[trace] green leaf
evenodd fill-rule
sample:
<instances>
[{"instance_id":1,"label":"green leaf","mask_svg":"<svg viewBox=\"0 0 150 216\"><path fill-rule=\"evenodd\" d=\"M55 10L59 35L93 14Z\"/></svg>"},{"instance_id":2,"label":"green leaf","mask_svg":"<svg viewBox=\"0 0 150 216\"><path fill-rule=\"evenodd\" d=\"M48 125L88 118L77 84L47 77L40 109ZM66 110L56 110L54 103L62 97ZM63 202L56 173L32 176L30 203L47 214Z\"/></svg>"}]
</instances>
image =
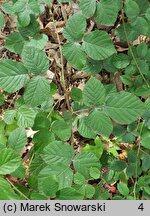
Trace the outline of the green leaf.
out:
<instances>
[{"instance_id":1,"label":"green leaf","mask_svg":"<svg viewBox=\"0 0 150 216\"><path fill-rule=\"evenodd\" d=\"M139 1L141 0L135 0L133 1L137 1L136 2L138 5L139 6L141 15L143 15L149 6L149 2L146 0Z\"/></svg>"},{"instance_id":2,"label":"green leaf","mask_svg":"<svg viewBox=\"0 0 150 216\"><path fill-rule=\"evenodd\" d=\"M27 137L26 132L24 128L18 128L16 129L10 133L8 140L8 146L15 150L16 152L20 152L27 143Z\"/></svg>"},{"instance_id":3,"label":"green leaf","mask_svg":"<svg viewBox=\"0 0 150 216\"><path fill-rule=\"evenodd\" d=\"M24 0L17 0L14 4L12 8L15 13L19 12L24 10L26 5L26 1Z\"/></svg>"},{"instance_id":4,"label":"green leaf","mask_svg":"<svg viewBox=\"0 0 150 216\"><path fill-rule=\"evenodd\" d=\"M12 52L16 53L21 54L23 47L25 43L25 40L24 39L19 32L14 32L10 33L6 39L4 47Z\"/></svg>"},{"instance_id":5,"label":"green leaf","mask_svg":"<svg viewBox=\"0 0 150 216\"><path fill-rule=\"evenodd\" d=\"M59 191L57 198L59 200L82 200L83 199L83 195L75 190L76 189L69 187L71 188L65 188Z\"/></svg>"},{"instance_id":6,"label":"green leaf","mask_svg":"<svg viewBox=\"0 0 150 216\"><path fill-rule=\"evenodd\" d=\"M1 120L0 123L0 144L4 145L5 148L7 140L5 133L5 126L6 126L4 122L4 121Z\"/></svg>"},{"instance_id":7,"label":"green leaf","mask_svg":"<svg viewBox=\"0 0 150 216\"><path fill-rule=\"evenodd\" d=\"M107 58L113 54L117 52L116 51L111 40L111 39L107 33L103 31L97 30L94 31L89 33L84 36L83 41L83 46L86 52L92 59L97 60L103 60Z\"/></svg>"},{"instance_id":8,"label":"green leaf","mask_svg":"<svg viewBox=\"0 0 150 216\"><path fill-rule=\"evenodd\" d=\"M128 162L131 163L136 163L138 159L137 154L134 150L130 150L129 152L128 150Z\"/></svg>"},{"instance_id":9,"label":"green leaf","mask_svg":"<svg viewBox=\"0 0 150 216\"><path fill-rule=\"evenodd\" d=\"M98 159L100 159L103 153L103 144L101 140L100 140L98 136L97 136L94 141L95 145L88 144L87 143L85 147L83 147L82 151L89 151L93 153Z\"/></svg>"},{"instance_id":10,"label":"green leaf","mask_svg":"<svg viewBox=\"0 0 150 216\"><path fill-rule=\"evenodd\" d=\"M66 58L69 64L71 64L71 66L78 70L81 70L85 64L86 62L86 55L83 50L82 46L78 43L69 43L64 45L62 50L63 52L63 54Z\"/></svg>"},{"instance_id":11,"label":"green leaf","mask_svg":"<svg viewBox=\"0 0 150 216\"><path fill-rule=\"evenodd\" d=\"M18 128L17 122L15 120L11 123L13 124L7 125L6 126L6 134L5 132L6 136L9 136L12 131Z\"/></svg>"},{"instance_id":12,"label":"green leaf","mask_svg":"<svg viewBox=\"0 0 150 216\"><path fill-rule=\"evenodd\" d=\"M38 179L36 175L31 175L30 173L30 176L27 180L28 184L31 190L32 189L37 191L38 189Z\"/></svg>"},{"instance_id":13,"label":"green leaf","mask_svg":"<svg viewBox=\"0 0 150 216\"><path fill-rule=\"evenodd\" d=\"M99 74L97 73L101 72L103 66L102 61L99 61L91 59L87 59L87 61L83 68L82 67L82 71L83 71L90 74Z\"/></svg>"},{"instance_id":14,"label":"green leaf","mask_svg":"<svg viewBox=\"0 0 150 216\"><path fill-rule=\"evenodd\" d=\"M0 15L0 28L3 28L5 25L5 21L4 16L1 12Z\"/></svg>"},{"instance_id":15,"label":"green leaf","mask_svg":"<svg viewBox=\"0 0 150 216\"><path fill-rule=\"evenodd\" d=\"M96 0L80 0L80 5L79 5L82 12L86 17L92 17L94 15L96 8Z\"/></svg>"},{"instance_id":16,"label":"green leaf","mask_svg":"<svg viewBox=\"0 0 150 216\"><path fill-rule=\"evenodd\" d=\"M95 167L91 167L89 172L91 177L94 179L99 179L100 177L100 169L99 169Z\"/></svg>"},{"instance_id":17,"label":"green leaf","mask_svg":"<svg viewBox=\"0 0 150 216\"><path fill-rule=\"evenodd\" d=\"M150 21L150 7L148 7L145 13L145 17Z\"/></svg>"},{"instance_id":18,"label":"green leaf","mask_svg":"<svg viewBox=\"0 0 150 216\"><path fill-rule=\"evenodd\" d=\"M82 136L86 138L92 139L90 138L95 138L96 134L91 130L91 128L86 125L86 118L81 118L80 120L79 118L78 127L78 131L80 134Z\"/></svg>"},{"instance_id":19,"label":"green leaf","mask_svg":"<svg viewBox=\"0 0 150 216\"><path fill-rule=\"evenodd\" d=\"M43 195L35 192L31 192L30 195L30 199L33 200L48 200L46 199L48 198Z\"/></svg>"},{"instance_id":20,"label":"green leaf","mask_svg":"<svg viewBox=\"0 0 150 216\"><path fill-rule=\"evenodd\" d=\"M144 191L148 194L150 195L150 187L148 186L146 187L144 187Z\"/></svg>"},{"instance_id":21,"label":"green leaf","mask_svg":"<svg viewBox=\"0 0 150 216\"><path fill-rule=\"evenodd\" d=\"M116 36L120 38L122 40L126 41L128 38L128 41L132 41L136 39L137 37L137 35L135 31L134 32L130 24L131 23L125 23L123 24L122 24L117 28L115 32ZM126 35L125 33L126 31Z\"/></svg>"},{"instance_id":22,"label":"green leaf","mask_svg":"<svg viewBox=\"0 0 150 216\"><path fill-rule=\"evenodd\" d=\"M134 22L133 21L131 25L132 29L133 30L137 33L136 34L137 37L142 34L147 36L148 34L149 36L148 32L149 28L149 24L147 20L145 18L141 17L137 17Z\"/></svg>"},{"instance_id":23,"label":"green leaf","mask_svg":"<svg viewBox=\"0 0 150 216\"><path fill-rule=\"evenodd\" d=\"M95 192L95 188L91 185L90 184L87 184L84 186L85 190L85 197L89 199L90 199L94 196Z\"/></svg>"},{"instance_id":24,"label":"green leaf","mask_svg":"<svg viewBox=\"0 0 150 216\"><path fill-rule=\"evenodd\" d=\"M126 14L129 19L131 19L135 18L139 15L140 11L139 5L135 2L137 1L131 0L126 0L124 9Z\"/></svg>"},{"instance_id":25,"label":"green leaf","mask_svg":"<svg viewBox=\"0 0 150 216\"><path fill-rule=\"evenodd\" d=\"M5 100L5 98L4 94L0 94L0 106L2 106Z\"/></svg>"},{"instance_id":26,"label":"green leaf","mask_svg":"<svg viewBox=\"0 0 150 216\"><path fill-rule=\"evenodd\" d=\"M24 11L23 11L17 14L19 15L17 16L19 24L23 27L25 27L29 25L31 20L30 19L30 14L28 8L25 8Z\"/></svg>"},{"instance_id":27,"label":"green leaf","mask_svg":"<svg viewBox=\"0 0 150 216\"><path fill-rule=\"evenodd\" d=\"M18 178L22 178L22 179L26 177L26 170L23 164L21 164L15 171L10 173L11 175L12 176Z\"/></svg>"},{"instance_id":28,"label":"green leaf","mask_svg":"<svg viewBox=\"0 0 150 216\"><path fill-rule=\"evenodd\" d=\"M49 177L47 176L55 175L57 179L57 181L59 184L59 190L60 190L67 187L71 187L73 179L73 171L67 166L61 163L56 164L58 165L49 165L47 166L43 169L41 171L38 176L39 190L41 190L42 186L43 179Z\"/></svg>"},{"instance_id":29,"label":"green leaf","mask_svg":"<svg viewBox=\"0 0 150 216\"><path fill-rule=\"evenodd\" d=\"M113 128L112 123L110 119L104 112L96 110L95 109L92 113L91 112L87 118L86 116L86 125L93 131L97 134L102 135L109 136L112 132Z\"/></svg>"},{"instance_id":30,"label":"green leaf","mask_svg":"<svg viewBox=\"0 0 150 216\"><path fill-rule=\"evenodd\" d=\"M45 146L46 146L55 140L55 138L54 134L47 129L46 128L42 129L42 128L34 135L33 139L34 147L34 151L35 149L36 153L41 153L43 150ZM44 139L44 143L43 141Z\"/></svg>"},{"instance_id":31,"label":"green leaf","mask_svg":"<svg viewBox=\"0 0 150 216\"><path fill-rule=\"evenodd\" d=\"M120 182L120 183L117 184L117 188L121 195L122 194L123 196L127 196L129 193L129 189L125 183Z\"/></svg>"},{"instance_id":32,"label":"green leaf","mask_svg":"<svg viewBox=\"0 0 150 216\"><path fill-rule=\"evenodd\" d=\"M117 160L115 161L113 161L110 166L111 169L115 171L119 172L123 171L126 167L126 165L125 161Z\"/></svg>"},{"instance_id":33,"label":"green leaf","mask_svg":"<svg viewBox=\"0 0 150 216\"><path fill-rule=\"evenodd\" d=\"M68 20L65 28L64 29L63 33L65 38L71 42L78 41L81 39L86 28L86 20L84 16L79 12L80 13L77 13L71 16Z\"/></svg>"},{"instance_id":34,"label":"green leaf","mask_svg":"<svg viewBox=\"0 0 150 216\"><path fill-rule=\"evenodd\" d=\"M143 58L147 55L148 51L148 47L146 43L142 42L142 43L138 45L136 51L137 51L137 55L142 58Z\"/></svg>"},{"instance_id":35,"label":"green leaf","mask_svg":"<svg viewBox=\"0 0 150 216\"><path fill-rule=\"evenodd\" d=\"M150 138L150 133L148 133L150 132L146 133L142 136L141 141L141 145L147 149L150 149L150 140L149 142Z\"/></svg>"},{"instance_id":36,"label":"green leaf","mask_svg":"<svg viewBox=\"0 0 150 216\"><path fill-rule=\"evenodd\" d=\"M1 189L0 194L0 200L17 200L18 198L18 196L17 195L11 187L10 185L5 179L1 178L0 179L0 191Z\"/></svg>"},{"instance_id":37,"label":"green leaf","mask_svg":"<svg viewBox=\"0 0 150 216\"><path fill-rule=\"evenodd\" d=\"M96 79L97 78L91 77L93 78L90 78L87 82L84 87L83 94L83 96L84 104L88 106L98 106L103 104L105 100L105 89L101 82Z\"/></svg>"},{"instance_id":38,"label":"green leaf","mask_svg":"<svg viewBox=\"0 0 150 216\"><path fill-rule=\"evenodd\" d=\"M120 77L123 84L130 86L134 85L133 84L133 80L131 76L132 75L125 74L127 75L123 75Z\"/></svg>"},{"instance_id":39,"label":"green leaf","mask_svg":"<svg viewBox=\"0 0 150 216\"><path fill-rule=\"evenodd\" d=\"M40 132L42 128L43 129L49 130L50 129L50 125L51 123L49 119L47 118L47 114L42 112L39 112L36 116L35 121L34 119L34 124L32 128L35 132L36 131L40 130Z\"/></svg>"},{"instance_id":40,"label":"green leaf","mask_svg":"<svg viewBox=\"0 0 150 216\"><path fill-rule=\"evenodd\" d=\"M112 62L115 67L119 69L122 69L127 67L130 63L130 59L128 55L121 53L119 54L117 54L112 57Z\"/></svg>"},{"instance_id":41,"label":"green leaf","mask_svg":"<svg viewBox=\"0 0 150 216\"><path fill-rule=\"evenodd\" d=\"M34 123L35 115L36 117L36 112L34 110L30 109L29 108L25 106L22 106L18 108L17 117L16 116L18 125L20 127L28 128L26 127L32 127Z\"/></svg>"},{"instance_id":42,"label":"green leaf","mask_svg":"<svg viewBox=\"0 0 150 216\"><path fill-rule=\"evenodd\" d=\"M12 93L17 91L18 90L19 90L25 85L29 78L28 73L28 72L24 66L21 63L10 60L4 60L0 62L0 87L9 93Z\"/></svg>"},{"instance_id":43,"label":"green leaf","mask_svg":"<svg viewBox=\"0 0 150 216\"><path fill-rule=\"evenodd\" d=\"M82 93L81 89L74 87L71 89L70 96L72 99L73 100L77 101L81 101L83 96L82 97Z\"/></svg>"},{"instance_id":44,"label":"green leaf","mask_svg":"<svg viewBox=\"0 0 150 216\"><path fill-rule=\"evenodd\" d=\"M37 48L41 50L43 50L48 40L48 36L44 34L40 34L42 35L38 35L30 40L31 41L26 41L26 46Z\"/></svg>"},{"instance_id":45,"label":"green leaf","mask_svg":"<svg viewBox=\"0 0 150 216\"><path fill-rule=\"evenodd\" d=\"M42 190L42 191L46 196L53 197L55 196L59 186L57 181L56 176L51 175L53 176L48 176L48 177L43 179Z\"/></svg>"},{"instance_id":46,"label":"green leaf","mask_svg":"<svg viewBox=\"0 0 150 216\"><path fill-rule=\"evenodd\" d=\"M99 24L109 26L113 26L117 18L118 12L118 2L113 0L101 0L97 5L96 12L94 17L97 24Z\"/></svg>"},{"instance_id":47,"label":"green leaf","mask_svg":"<svg viewBox=\"0 0 150 216\"><path fill-rule=\"evenodd\" d=\"M150 155L147 155L143 158L142 163L142 170L146 172L150 167Z\"/></svg>"},{"instance_id":48,"label":"green leaf","mask_svg":"<svg viewBox=\"0 0 150 216\"><path fill-rule=\"evenodd\" d=\"M52 131L62 140L65 141L69 140L69 139L71 135L71 126L67 124L64 120L57 120L53 122L51 126Z\"/></svg>"},{"instance_id":49,"label":"green leaf","mask_svg":"<svg viewBox=\"0 0 150 216\"><path fill-rule=\"evenodd\" d=\"M44 101L41 105L40 110L48 113L51 111L54 103L54 99L51 97L46 101ZM51 90L51 85L50 88ZM50 91L50 93L51 93L51 92Z\"/></svg>"},{"instance_id":50,"label":"green leaf","mask_svg":"<svg viewBox=\"0 0 150 216\"><path fill-rule=\"evenodd\" d=\"M52 142L44 148L42 158L43 156L43 159L46 163L50 165L54 164L57 165L57 163L61 163L67 165L69 165L71 162L72 157L74 156L74 152L72 147L68 144L64 144L63 142L59 141L54 141Z\"/></svg>"},{"instance_id":51,"label":"green leaf","mask_svg":"<svg viewBox=\"0 0 150 216\"><path fill-rule=\"evenodd\" d=\"M19 155L18 154L17 155L15 151L11 149L5 149L7 148L3 149L0 152L0 175L4 175L9 174L14 171L19 167L21 163L21 159Z\"/></svg>"},{"instance_id":52,"label":"green leaf","mask_svg":"<svg viewBox=\"0 0 150 216\"><path fill-rule=\"evenodd\" d=\"M31 37L35 37L39 34L40 28L39 24L36 17L35 16L31 16L31 21L29 25L25 27L23 27L19 25L18 24L18 29L21 35L27 39L30 37L31 39Z\"/></svg>"},{"instance_id":53,"label":"green leaf","mask_svg":"<svg viewBox=\"0 0 150 216\"><path fill-rule=\"evenodd\" d=\"M74 183L78 185L83 185L85 182L85 177L81 174L77 172L77 173L74 174Z\"/></svg>"},{"instance_id":54,"label":"green leaf","mask_svg":"<svg viewBox=\"0 0 150 216\"><path fill-rule=\"evenodd\" d=\"M22 54L22 59L25 67L31 72L35 74L39 74L46 73L49 68L49 61L47 57L45 52L34 47L25 46L23 49Z\"/></svg>"},{"instance_id":55,"label":"green leaf","mask_svg":"<svg viewBox=\"0 0 150 216\"><path fill-rule=\"evenodd\" d=\"M92 152L86 151L84 152L82 152L76 155L74 159L73 164L74 166L77 171L78 172L82 174L87 180L88 178L89 180L90 176L89 172L91 167L95 167L100 168L100 164L99 160Z\"/></svg>"},{"instance_id":56,"label":"green leaf","mask_svg":"<svg viewBox=\"0 0 150 216\"><path fill-rule=\"evenodd\" d=\"M8 125L13 123L14 119L15 118L17 113L16 110L6 110L4 114L3 119L6 124L8 124Z\"/></svg>"},{"instance_id":57,"label":"green leaf","mask_svg":"<svg viewBox=\"0 0 150 216\"><path fill-rule=\"evenodd\" d=\"M138 162L134 163L131 163L127 166L126 173L128 177L132 177L131 176L135 178L136 178L141 174L142 170L140 166L140 162L139 164L136 163Z\"/></svg>"},{"instance_id":58,"label":"green leaf","mask_svg":"<svg viewBox=\"0 0 150 216\"><path fill-rule=\"evenodd\" d=\"M30 168L30 173L33 178L34 174L36 177L37 180L37 176L43 168L45 168L47 164L46 164L40 155L35 155L35 156L31 163Z\"/></svg>"},{"instance_id":59,"label":"green leaf","mask_svg":"<svg viewBox=\"0 0 150 216\"><path fill-rule=\"evenodd\" d=\"M144 105L140 100L139 98L135 96L128 92L121 92L112 94L111 95L106 101L106 111L109 116L115 121L121 124L129 124L136 120L143 114L144 110Z\"/></svg>"},{"instance_id":60,"label":"green leaf","mask_svg":"<svg viewBox=\"0 0 150 216\"><path fill-rule=\"evenodd\" d=\"M113 127L113 131L112 134L116 136L121 136L125 134L126 130L126 128L125 127L120 125L117 125Z\"/></svg>"},{"instance_id":61,"label":"green leaf","mask_svg":"<svg viewBox=\"0 0 150 216\"><path fill-rule=\"evenodd\" d=\"M23 97L26 104L32 107L36 107L36 106L41 104L49 98L50 94L50 86L48 80L46 78L39 76L38 76L31 79L27 86Z\"/></svg>"},{"instance_id":62,"label":"green leaf","mask_svg":"<svg viewBox=\"0 0 150 216\"><path fill-rule=\"evenodd\" d=\"M13 9L12 5L13 7L13 3L14 2L11 1L7 2L3 4L2 3L2 7L1 5L3 11L6 13L14 16L15 15Z\"/></svg>"},{"instance_id":63,"label":"green leaf","mask_svg":"<svg viewBox=\"0 0 150 216\"><path fill-rule=\"evenodd\" d=\"M43 4L40 4L42 3L36 0L31 0L33 1L29 1L29 6L31 10L31 14L35 14L37 16L41 13L45 12L44 11L44 9L45 9Z\"/></svg>"}]
</instances>

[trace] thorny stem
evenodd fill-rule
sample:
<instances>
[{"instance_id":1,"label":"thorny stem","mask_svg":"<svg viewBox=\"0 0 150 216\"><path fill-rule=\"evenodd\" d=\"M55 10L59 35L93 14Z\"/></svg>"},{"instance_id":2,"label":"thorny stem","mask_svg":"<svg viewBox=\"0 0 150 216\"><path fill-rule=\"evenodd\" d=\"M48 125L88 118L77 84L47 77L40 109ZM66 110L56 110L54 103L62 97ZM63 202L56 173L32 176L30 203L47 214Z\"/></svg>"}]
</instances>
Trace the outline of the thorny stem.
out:
<instances>
[{"instance_id":1,"label":"thorny stem","mask_svg":"<svg viewBox=\"0 0 150 216\"><path fill-rule=\"evenodd\" d=\"M138 167L136 162L136 179L134 185L133 191L134 197L135 200L136 198L136 193L137 179L137 175ZM138 142L138 146L137 157L139 155L141 144L140 146L140 141ZM143 122L140 130L140 132L139 136L141 136L144 124L144 120Z\"/></svg>"},{"instance_id":2,"label":"thorny stem","mask_svg":"<svg viewBox=\"0 0 150 216\"><path fill-rule=\"evenodd\" d=\"M54 25L55 30L57 37L59 48L60 52L61 64L61 81L65 94L66 103L68 108L71 113L72 113L72 109L69 102L69 95L67 91L65 80L64 68L64 64L62 50L60 38L56 28L55 21L54 17L52 12L50 10L52 17L52 18ZM74 142L73 139L73 131L72 129L70 140L72 147Z\"/></svg>"},{"instance_id":3,"label":"thorny stem","mask_svg":"<svg viewBox=\"0 0 150 216\"><path fill-rule=\"evenodd\" d=\"M14 104L15 101L19 93L20 92L16 92L15 95L12 100L8 107L8 110L10 108L12 104Z\"/></svg>"},{"instance_id":4,"label":"thorny stem","mask_svg":"<svg viewBox=\"0 0 150 216\"><path fill-rule=\"evenodd\" d=\"M13 189L27 200L31 200L29 198L18 189L17 189L11 181L7 178L6 179L10 185L11 185Z\"/></svg>"},{"instance_id":5,"label":"thorny stem","mask_svg":"<svg viewBox=\"0 0 150 216\"><path fill-rule=\"evenodd\" d=\"M150 87L150 86L143 74L137 62L133 52L131 46L129 42L128 37L126 30L124 19L124 14L123 5L122 7L122 19L124 32L126 37L128 46L132 57L139 72L142 78L146 84L149 89Z\"/></svg>"},{"instance_id":6,"label":"thorny stem","mask_svg":"<svg viewBox=\"0 0 150 216\"><path fill-rule=\"evenodd\" d=\"M121 12L122 16L123 27L127 42L131 55L140 74L142 78L146 84L149 89L150 87L150 86L143 74L137 62L133 52L132 49L132 48L129 42L128 37L126 30L124 18L124 1L122 4L122 8ZM134 184L133 192L134 196L134 200L136 200L136 194L137 180L138 182L137 177L137 171L138 167L136 162L136 178ZM140 150L140 141L138 144L138 148L137 155L138 157ZM143 122L140 132L140 137L143 129L144 123L144 122Z\"/></svg>"},{"instance_id":7,"label":"thorny stem","mask_svg":"<svg viewBox=\"0 0 150 216\"><path fill-rule=\"evenodd\" d=\"M57 104L58 104L59 100L56 100L58 101L54 104L49 113L47 116L48 119L49 117Z\"/></svg>"},{"instance_id":8,"label":"thorny stem","mask_svg":"<svg viewBox=\"0 0 150 216\"><path fill-rule=\"evenodd\" d=\"M51 13L54 25L56 36L57 34L57 39L59 47L60 52L61 66L61 82L65 93L66 103L69 110L71 111L71 109L68 96L66 85L65 80L64 65L62 50L60 38L56 28L56 24L55 26L56 21L55 20L52 11Z\"/></svg>"}]
</instances>

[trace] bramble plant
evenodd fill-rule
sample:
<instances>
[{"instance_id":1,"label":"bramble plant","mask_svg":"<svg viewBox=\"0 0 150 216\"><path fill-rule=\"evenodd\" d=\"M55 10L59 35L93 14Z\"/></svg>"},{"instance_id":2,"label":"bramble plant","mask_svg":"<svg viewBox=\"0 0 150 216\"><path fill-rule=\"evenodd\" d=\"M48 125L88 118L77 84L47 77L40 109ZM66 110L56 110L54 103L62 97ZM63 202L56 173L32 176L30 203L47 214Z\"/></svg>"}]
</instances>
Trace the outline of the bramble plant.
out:
<instances>
[{"instance_id":1,"label":"bramble plant","mask_svg":"<svg viewBox=\"0 0 150 216\"><path fill-rule=\"evenodd\" d=\"M2 55L0 63L0 106L1 110L0 133L0 200L17 199L39 200L56 199L70 200L93 199L97 200L104 199L123 200L150 199L150 74L150 50L149 46L150 28L150 4L148 0L82 0L78 1L64 0L55 1L49 0L9 0L1 5L0 20L1 32L5 32L7 28L6 16L16 20L15 28L9 31L4 43L4 50L9 55ZM49 56L47 45L49 41L53 39L49 34L53 33L56 37L58 55L61 59L59 82L51 79L51 67L54 56ZM80 71L84 72L87 78L83 87L69 80L66 74L70 66L76 75ZM56 30L59 19L65 23L62 34ZM41 25L42 21L48 23L50 20L55 30L48 29ZM62 13L58 20L54 14L56 4ZM64 10L63 6L72 8L73 1L75 5L68 16Z\"/></svg>"}]
</instances>

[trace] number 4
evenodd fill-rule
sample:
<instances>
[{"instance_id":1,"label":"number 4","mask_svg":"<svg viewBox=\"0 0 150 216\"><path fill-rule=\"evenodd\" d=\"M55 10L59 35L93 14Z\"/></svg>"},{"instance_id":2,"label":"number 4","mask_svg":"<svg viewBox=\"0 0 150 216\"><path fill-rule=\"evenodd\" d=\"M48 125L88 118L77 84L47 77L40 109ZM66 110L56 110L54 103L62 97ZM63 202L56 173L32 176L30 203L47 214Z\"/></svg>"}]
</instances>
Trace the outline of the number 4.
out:
<instances>
[{"instance_id":1,"label":"number 4","mask_svg":"<svg viewBox=\"0 0 150 216\"><path fill-rule=\"evenodd\" d=\"M141 203L138 208L139 210L143 211L144 209L143 203Z\"/></svg>"}]
</instances>

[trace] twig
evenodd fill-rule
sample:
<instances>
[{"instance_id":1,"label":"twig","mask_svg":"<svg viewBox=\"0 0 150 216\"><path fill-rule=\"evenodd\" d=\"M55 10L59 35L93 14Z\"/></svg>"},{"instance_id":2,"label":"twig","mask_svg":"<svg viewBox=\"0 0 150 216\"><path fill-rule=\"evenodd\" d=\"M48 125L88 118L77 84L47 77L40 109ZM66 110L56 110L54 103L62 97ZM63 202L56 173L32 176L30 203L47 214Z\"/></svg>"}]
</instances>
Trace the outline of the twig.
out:
<instances>
[{"instance_id":1,"label":"twig","mask_svg":"<svg viewBox=\"0 0 150 216\"><path fill-rule=\"evenodd\" d=\"M128 46L132 57L139 72L142 78L146 84L149 89L150 87L150 86L143 74L137 62L133 52L131 46L129 42L128 37L125 26L124 18L124 14L123 5L122 7L122 19L124 32L126 37Z\"/></svg>"},{"instance_id":2,"label":"twig","mask_svg":"<svg viewBox=\"0 0 150 216\"><path fill-rule=\"evenodd\" d=\"M52 17L52 19L54 23L55 32L56 34L59 47L60 52L61 66L61 82L64 90L66 101L67 106L70 111L71 111L71 109L70 105L67 91L65 81L64 68L64 64L62 52L62 49L59 35L56 28L54 16L53 18L53 15L51 11Z\"/></svg>"},{"instance_id":3,"label":"twig","mask_svg":"<svg viewBox=\"0 0 150 216\"><path fill-rule=\"evenodd\" d=\"M30 200L27 196L23 194L20 190L16 188L12 182L7 178L6 179L10 185L11 185L13 189L27 200Z\"/></svg>"}]
</instances>

